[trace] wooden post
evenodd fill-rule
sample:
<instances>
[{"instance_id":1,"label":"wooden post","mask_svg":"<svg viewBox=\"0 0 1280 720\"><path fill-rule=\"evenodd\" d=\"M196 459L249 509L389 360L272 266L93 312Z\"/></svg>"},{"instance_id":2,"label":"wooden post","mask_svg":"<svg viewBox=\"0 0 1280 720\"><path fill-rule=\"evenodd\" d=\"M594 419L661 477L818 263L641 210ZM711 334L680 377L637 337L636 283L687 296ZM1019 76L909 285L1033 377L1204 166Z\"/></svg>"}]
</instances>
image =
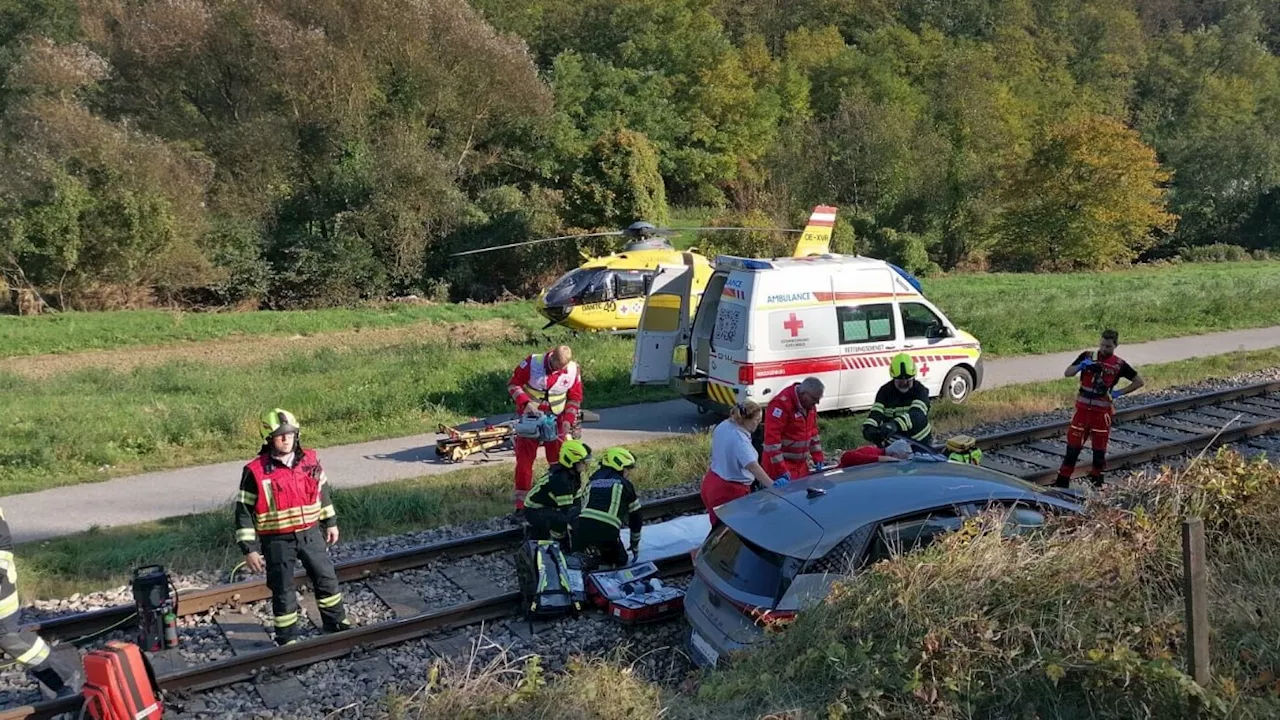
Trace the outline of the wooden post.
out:
<instances>
[{"instance_id":1,"label":"wooden post","mask_svg":"<svg viewBox=\"0 0 1280 720\"><path fill-rule=\"evenodd\" d=\"M1202 687L1207 687L1210 681L1208 608L1204 526L1201 518L1190 518L1182 523L1182 548L1184 579L1185 622L1187 633L1187 666L1197 684ZM1199 703L1193 701L1190 708L1192 718L1199 715Z\"/></svg>"}]
</instances>

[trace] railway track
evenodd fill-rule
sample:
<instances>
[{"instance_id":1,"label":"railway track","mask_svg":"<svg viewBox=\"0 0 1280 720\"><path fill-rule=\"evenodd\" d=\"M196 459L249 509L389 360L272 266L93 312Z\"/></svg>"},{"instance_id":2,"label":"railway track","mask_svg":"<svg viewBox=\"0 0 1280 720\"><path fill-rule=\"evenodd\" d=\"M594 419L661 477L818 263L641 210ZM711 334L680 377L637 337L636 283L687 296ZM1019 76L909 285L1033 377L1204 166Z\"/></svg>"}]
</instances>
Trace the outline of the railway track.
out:
<instances>
[{"instance_id":1,"label":"railway track","mask_svg":"<svg viewBox=\"0 0 1280 720\"><path fill-rule=\"evenodd\" d=\"M264 669L290 669L349 655L359 650L401 643L439 631L511 616L517 609L518 593L497 591L480 598L474 588L468 591L474 600L441 608L423 609L425 605L405 595L416 592L406 583L374 593L395 611L396 618L335 635L316 637L280 649L240 640L241 654L195 667L179 667L158 677L165 691L200 691L252 679ZM1280 430L1280 382L1269 382L1125 409L1116 413L1108 462L1109 470L1118 470L1201 449L1213 443L1236 442ZM1065 447L1066 422L1056 422L978 438L985 466L1041 484L1053 481ZM521 531L512 528L343 563L338 566L340 581L349 583L425 567L439 560L471 557L509 549L519 542ZM270 598L264 582L255 580L182 593L178 609L183 617L221 611ZM47 620L27 627L51 639L94 634L127 622L134 611L127 605ZM78 697L0 711L0 720L51 718L79 708ZM699 495L692 493L659 500L645 507L646 521L701 510ZM682 556L659 561L665 575L688 572L688 557ZM224 633L235 650L237 638L224 626ZM1087 473L1088 458L1086 454L1076 476ZM306 577L300 573L294 579L301 585Z\"/></svg>"}]
</instances>

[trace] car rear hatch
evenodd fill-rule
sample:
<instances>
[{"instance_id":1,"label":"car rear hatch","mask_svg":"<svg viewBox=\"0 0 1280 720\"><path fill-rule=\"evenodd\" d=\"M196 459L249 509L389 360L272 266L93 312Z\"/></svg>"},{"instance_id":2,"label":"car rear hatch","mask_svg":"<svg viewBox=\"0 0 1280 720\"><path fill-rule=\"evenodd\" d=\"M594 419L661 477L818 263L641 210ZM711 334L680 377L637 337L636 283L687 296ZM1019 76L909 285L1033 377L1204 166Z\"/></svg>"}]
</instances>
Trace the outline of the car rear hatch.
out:
<instances>
[{"instance_id":1,"label":"car rear hatch","mask_svg":"<svg viewBox=\"0 0 1280 720\"><path fill-rule=\"evenodd\" d=\"M707 613L707 620L734 642L749 643L758 639L762 625L790 620L792 615L773 612L792 580L823 536L823 530L809 516L788 502L771 495L758 495L745 502L730 503L716 510L724 525L713 532L698 553L694 570L707 588L707 601L718 611Z\"/></svg>"}]
</instances>

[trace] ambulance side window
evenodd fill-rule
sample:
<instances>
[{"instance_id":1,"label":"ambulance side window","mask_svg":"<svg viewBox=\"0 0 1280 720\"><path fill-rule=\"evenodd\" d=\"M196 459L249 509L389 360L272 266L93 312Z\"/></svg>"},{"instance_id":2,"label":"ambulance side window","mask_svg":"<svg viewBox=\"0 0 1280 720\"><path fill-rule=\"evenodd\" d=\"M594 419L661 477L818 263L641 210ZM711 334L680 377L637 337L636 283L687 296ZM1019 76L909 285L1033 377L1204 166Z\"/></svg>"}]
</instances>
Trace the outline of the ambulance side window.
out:
<instances>
[{"instance_id":1,"label":"ambulance side window","mask_svg":"<svg viewBox=\"0 0 1280 720\"><path fill-rule=\"evenodd\" d=\"M841 345L889 341L895 338L893 305L889 304L878 304L853 307L837 307L837 314L840 330Z\"/></svg>"},{"instance_id":2,"label":"ambulance side window","mask_svg":"<svg viewBox=\"0 0 1280 720\"><path fill-rule=\"evenodd\" d=\"M925 305L918 303L902 303L901 308L905 338L934 338L939 337L939 330L946 326L937 315Z\"/></svg>"}]
</instances>

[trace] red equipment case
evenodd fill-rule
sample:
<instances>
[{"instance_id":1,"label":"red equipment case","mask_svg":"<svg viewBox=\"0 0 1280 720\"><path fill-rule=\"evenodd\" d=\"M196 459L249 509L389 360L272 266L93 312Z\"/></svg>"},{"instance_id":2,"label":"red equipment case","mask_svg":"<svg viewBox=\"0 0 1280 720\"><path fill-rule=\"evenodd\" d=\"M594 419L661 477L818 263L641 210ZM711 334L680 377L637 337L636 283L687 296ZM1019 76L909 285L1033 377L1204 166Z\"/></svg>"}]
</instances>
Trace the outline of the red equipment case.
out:
<instances>
[{"instance_id":1,"label":"red equipment case","mask_svg":"<svg viewBox=\"0 0 1280 720\"><path fill-rule=\"evenodd\" d=\"M684 590L665 586L653 588L649 580L659 574L655 563L647 562L616 570L595 572L588 575L588 597L593 603L602 608L612 617L625 624L639 624L664 620L680 613L683 608Z\"/></svg>"},{"instance_id":2,"label":"red equipment case","mask_svg":"<svg viewBox=\"0 0 1280 720\"><path fill-rule=\"evenodd\" d=\"M162 716L162 705L158 697L159 691L153 669L136 644L110 640L104 649L91 651L84 658L86 680L82 692L87 716L96 720L159 720Z\"/></svg>"}]
</instances>

